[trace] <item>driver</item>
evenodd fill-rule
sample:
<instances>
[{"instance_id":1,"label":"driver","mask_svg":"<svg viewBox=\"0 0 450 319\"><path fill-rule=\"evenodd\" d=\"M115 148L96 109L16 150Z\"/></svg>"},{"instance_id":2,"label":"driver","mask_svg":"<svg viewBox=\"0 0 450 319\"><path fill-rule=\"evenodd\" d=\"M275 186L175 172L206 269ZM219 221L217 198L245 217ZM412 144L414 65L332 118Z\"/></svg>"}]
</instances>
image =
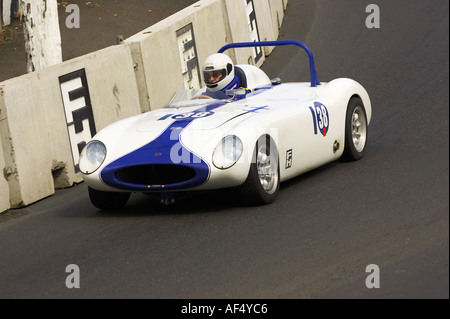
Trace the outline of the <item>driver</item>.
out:
<instances>
[{"instance_id":1,"label":"driver","mask_svg":"<svg viewBox=\"0 0 450 319\"><path fill-rule=\"evenodd\" d=\"M263 71L256 66L244 64L235 66L228 55L221 53L216 53L209 56L205 61L202 68L204 80L207 87L207 93L216 92L221 92L226 93L227 90L242 88L246 89L246 94L257 87L271 86L271 81Z\"/></svg>"},{"instance_id":2,"label":"driver","mask_svg":"<svg viewBox=\"0 0 450 319\"><path fill-rule=\"evenodd\" d=\"M215 92L219 91L226 92L226 90L234 89L238 88L242 86L238 78L235 74L235 68L233 63L231 59L226 55L222 53L216 53L209 56L205 61L203 66L203 70L204 81L209 91Z\"/></svg>"}]
</instances>

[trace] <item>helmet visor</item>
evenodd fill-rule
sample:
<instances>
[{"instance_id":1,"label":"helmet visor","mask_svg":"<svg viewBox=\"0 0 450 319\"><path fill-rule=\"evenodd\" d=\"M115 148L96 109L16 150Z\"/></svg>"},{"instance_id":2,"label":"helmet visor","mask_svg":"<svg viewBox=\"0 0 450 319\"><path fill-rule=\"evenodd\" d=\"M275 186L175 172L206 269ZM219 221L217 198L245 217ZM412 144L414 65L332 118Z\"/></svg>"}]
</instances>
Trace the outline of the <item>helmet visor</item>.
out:
<instances>
[{"instance_id":1,"label":"helmet visor","mask_svg":"<svg viewBox=\"0 0 450 319\"><path fill-rule=\"evenodd\" d=\"M226 69L222 69L218 70L204 70L203 73L205 83L210 85L219 83L221 80L225 78L227 74Z\"/></svg>"}]
</instances>

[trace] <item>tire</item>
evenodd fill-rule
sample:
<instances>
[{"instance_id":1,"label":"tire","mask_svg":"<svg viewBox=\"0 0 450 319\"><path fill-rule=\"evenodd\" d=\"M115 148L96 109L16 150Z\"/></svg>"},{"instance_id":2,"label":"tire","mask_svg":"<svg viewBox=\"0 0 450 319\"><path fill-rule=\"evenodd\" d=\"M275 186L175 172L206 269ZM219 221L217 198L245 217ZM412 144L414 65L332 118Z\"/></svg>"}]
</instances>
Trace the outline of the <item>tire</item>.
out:
<instances>
[{"instance_id":1,"label":"tire","mask_svg":"<svg viewBox=\"0 0 450 319\"><path fill-rule=\"evenodd\" d=\"M279 191L280 185L280 175L278 151L276 145L268 135L264 135L259 138L256 144L252 159L248 176L245 182L240 188L240 194L244 202L251 205L264 205L274 202Z\"/></svg>"},{"instance_id":2,"label":"tire","mask_svg":"<svg viewBox=\"0 0 450 319\"><path fill-rule=\"evenodd\" d=\"M112 211L120 209L124 207L127 203L130 197L131 193L127 192L113 192L99 191L92 188L88 186L89 197L92 204L96 207L102 210L108 211Z\"/></svg>"},{"instance_id":3,"label":"tire","mask_svg":"<svg viewBox=\"0 0 450 319\"><path fill-rule=\"evenodd\" d=\"M347 161L355 161L359 160L364 156L368 135L368 126L366 113L364 105L362 101L359 97L352 97L348 104L346 113L345 136L345 142L344 151L342 156L342 160Z\"/></svg>"}]
</instances>

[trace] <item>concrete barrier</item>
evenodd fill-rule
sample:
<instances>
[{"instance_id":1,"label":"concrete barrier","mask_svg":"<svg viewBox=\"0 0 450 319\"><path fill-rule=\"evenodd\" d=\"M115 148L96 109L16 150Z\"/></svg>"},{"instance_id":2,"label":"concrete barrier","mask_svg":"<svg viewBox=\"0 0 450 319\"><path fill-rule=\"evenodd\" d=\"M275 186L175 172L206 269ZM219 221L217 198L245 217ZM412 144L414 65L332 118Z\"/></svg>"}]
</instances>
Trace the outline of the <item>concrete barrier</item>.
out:
<instances>
[{"instance_id":1,"label":"concrete barrier","mask_svg":"<svg viewBox=\"0 0 450 319\"><path fill-rule=\"evenodd\" d=\"M287 2L287 0L229 0L225 0L228 14L228 21L230 28L231 38L231 42L241 42L268 41L277 40ZM237 49L229 55L235 58L235 63L246 63L261 66L266 58L272 51L274 47L259 48Z\"/></svg>"},{"instance_id":2,"label":"concrete barrier","mask_svg":"<svg viewBox=\"0 0 450 319\"><path fill-rule=\"evenodd\" d=\"M77 171L78 153L85 143L96 131L117 120L140 113L137 86L129 46L113 46L108 48L35 72L0 83L0 132L2 139L5 172L9 191L10 208L22 207L53 194L56 188L68 187L83 180Z\"/></svg>"},{"instance_id":3,"label":"concrete barrier","mask_svg":"<svg viewBox=\"0 0 450 319\"><path fill-rule=\"evenodd\" d=\"M0 0L1 1L3 1L2 5L0 7L3 10L0 10L0 16L1 14L0 20L3 24L4 25L10 25L11 23L11 0Z\"/></svg>"},{"instance_id":4,"label":"concrete barrier","mask_svg":"<svg viewBox=\"0 0 450 319\"><path fill-rule=\"evenodd\" d=\"M10 208L9 195L9 188L6 179L2 178L1 176L9 173L6 171L6 167L4 159L3 150L3 149L0 142L0 168L2 175L0 175L0 208L0 213L9 209ZM2 120L2 116L0 112L0 123ZM0 141L3 139L0 132Z\"/></svg>"},{"instance_id":5,"label":"concrete barrier","mask_svg":"<svg viewBox=\"0 0 450 319\"><path fill-rule=\"evenodd\" d=\"M284 16L284 12L287 8L288 0L268 0L269 2L270 12L272 19L271 17L274 33L277 39L279 35L279 31L281 27Z\"/></svg>"},{"instance_id":6,"label":"concrete barrier","mask_svg":"<svg viewBox=\"0 0 450 319\"><path fill-rule=\"evenodd\" d=\"M225 0L227 16L227 24L229 25L230 33L230 37L227 43L236 42L245 42L258 41L259 36L257 26L257 22L253 14L254 10L252 0L248 3L244 0ZM259 48L239 48L241 49L229 50L227 52L236 64L250 64L260 66L263 62L265 57L264 56ZM217 51L220 48L216 48Z\"/></svg>"},{"instance_id":7,"label":"concrete barrier","mask_svg":"<svg viewBox=\"0 0 450 319\"><path fill-rule=\"evenodd\" d=\"M254 1L255 12L256 20L259 21L258 26L261 41L269 41L276 40L279 35L279 30L284 14L284 7L283 0L262 0L258 1ZM267 56L273 51L274 47L263 47L264 55Z\"/></svg>"},{"instance_id":8,"label":"concrete barrier","mask_svg":"<svg viewBox=\"0 0 450 319\"><path fill-rule=\"evenodd\" d=\"M139 85L141 106L143 112L165 106L169 101L173 94L178 90L193 88L198 88L202 85L201 70L202 61L210 54L217 51L227 40L225 14L223 10L222 0L201 0L133 36L125 40L124 43L131 46L133 53L133 59L137 66L137 76Z\"/></svg>"}]
</instances>

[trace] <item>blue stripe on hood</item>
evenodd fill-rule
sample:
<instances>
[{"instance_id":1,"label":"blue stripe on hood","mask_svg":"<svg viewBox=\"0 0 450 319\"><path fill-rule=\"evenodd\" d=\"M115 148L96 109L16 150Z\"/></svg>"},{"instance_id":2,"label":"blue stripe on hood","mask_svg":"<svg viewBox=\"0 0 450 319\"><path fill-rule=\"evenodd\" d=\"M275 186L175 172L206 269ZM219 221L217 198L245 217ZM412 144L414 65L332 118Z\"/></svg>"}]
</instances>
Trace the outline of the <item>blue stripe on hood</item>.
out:
<instances>
[{"instance_id":1,"label":"blue stripe on hood","mask_svg":"<svg viewBox=\"0 0 450 319\"><path fill-rule=\"evenodd\" d=\"M104 183L115 188L132 191L166 190L175 189L191 188L202 184L208 180L210 172L210 167L205 161L186 148L181 142L181 134L187 126L195 120L194 117L176 119L154 140L140 148L114 161L106 166L101 173L101 178ZM149 164L165 164L182 165L194 169L196 173L195 177L188 181L167 185L144 185L127 183L116 178L116 172L123 168ZM193 111L196 112L207 112L227 104L222 102L208 105Z\"/></svg>"}]
</instances>

